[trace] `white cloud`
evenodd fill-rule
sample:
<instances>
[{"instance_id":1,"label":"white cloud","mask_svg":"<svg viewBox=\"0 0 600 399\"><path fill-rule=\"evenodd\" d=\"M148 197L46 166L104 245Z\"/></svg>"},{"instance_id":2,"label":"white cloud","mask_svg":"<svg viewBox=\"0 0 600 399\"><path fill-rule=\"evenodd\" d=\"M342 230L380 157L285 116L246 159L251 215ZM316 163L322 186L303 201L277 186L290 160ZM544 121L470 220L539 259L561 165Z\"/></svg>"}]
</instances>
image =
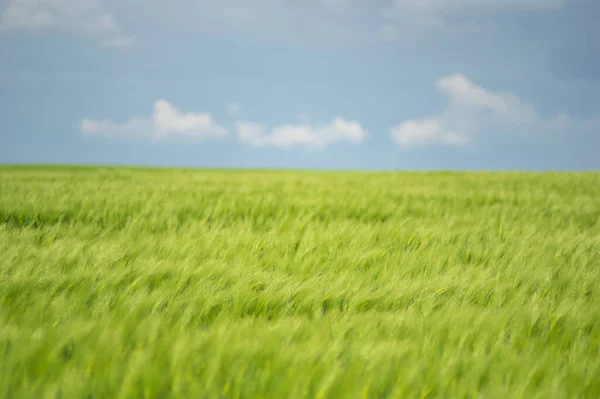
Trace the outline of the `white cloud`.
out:
<instances>
[{"instance_id":1,"label":"white cloud","mask_svg":"<svg viewBox=\"0 0 600 399\"><path fill-rule=\"evenodd\" d=\"M568 114L562 113L555 117L546 119L541 117L533 106L521 100L517 95L507 92L495 92L476 85L459 73L439 79L436 84L438 90L449 98L449 103L440 114L421 119L409 120L400 123L391 129L391 138L402 148L412 148L434 143L458 146L465 145L477 140L480 136L488 134L501 134L507 137L522 135L576 133L588 133L599 126L599 117L584 120L572 118Z\"/></svg>"},{"instance_id":2,"label":"white cloud","mask_svg":"<svg viewBox=\"0 0 600 399\"><path fill-rule=\"evenodd\" d=\"M110 120L103 120L99 121L87 119L83 119L81 123L81 129L84 134L101 136L113 138L128 137L144 137L153 131L152 121L146 118L136 117L120 125Z\"/></svg>"},{"instance_id":3,"label":"white cloud","mask_svg":"<svg viewBox=\"0 0 600 399\"><path fill-rule=\"evenodd\" d=\"M227 113L232 116L237 114L241 109L241 105L238 103L234 102L227 105Z\"/></svg>"},{"instance_id":4,"label":"white cloud","mask_svg":"<svg viewBox=\"0 0 600 399\"><path fill-rule=\"evenodd\" d=\"M270 132L262 125L256 123L244 121L237 122L236 128L239 139L246 144L255 147L278 147L282 148L303 147L309 151L316 151L323 150L330 145L345 142L356 144L360 143L366 139L367 133L358 121L348 121L339 117L335 117L330 123L315 126L310 124L286 124L275 127Z\"/></svg>"},{"instance_id":5,"label":"white cloud","mask_svg":"<svg viewBox=\"0 0 600 399\"><path fill-rule=\"evenodd\" d=\"M476 112L491 122L501 122L507 124L518 124L522 125L530 123L534 121L538 118L537 114L533 106L522 101L514 94L507 92L496 92L490 91L476 85L467 79L464 75L458 74L452 75L439 79L436 87L450 99L450 104L447 111L454 113L458 110L465 113L465 116L473 118Z\"/></svg>"},{"instance_id":6,"label":"white cloud","mask_svg":"<svg viewBox=\"0 0 600 399\"><path fill-rule=\"evenodd\" d=\"M153 114L149 117L135 117L125 123L116 123L110 120L98 120L83 119L80 128L85 135L92 135L113 138L149 138L158 141L174 138L192 141L214 138L221 138L227 136L227 130L217 124L209 113L183 113L165 100L155 101Z\"/></svg>"},{"instance_id":7,"label":"white cloud","mask_svg":"<svg viewBox=\"0 0 600 399\"><path fill-rule=\"evenodd\" d=\"M392 129L392 137L400 147L417 147L435 141L451 145L463 145L469 143L469 138L465 136L447 129L439 120L433 119L427 119L418 121L408 121L401 124Z\"/></svg>"},{"instance_id":8,"label":"white cloud","mask_svg":"<svg viewBox=\"0 0 600 399\"><path fill-rule=\"evenodd\" d=\"M97 0L12 0L0 18L0 31L16 31L31 30L48 31L53 30L74 32L95 38L105 45L112 47L123 47L133 45L135 41L134 37L123 34L113 15L105 11Z\"/></svg>"}]
</instances>

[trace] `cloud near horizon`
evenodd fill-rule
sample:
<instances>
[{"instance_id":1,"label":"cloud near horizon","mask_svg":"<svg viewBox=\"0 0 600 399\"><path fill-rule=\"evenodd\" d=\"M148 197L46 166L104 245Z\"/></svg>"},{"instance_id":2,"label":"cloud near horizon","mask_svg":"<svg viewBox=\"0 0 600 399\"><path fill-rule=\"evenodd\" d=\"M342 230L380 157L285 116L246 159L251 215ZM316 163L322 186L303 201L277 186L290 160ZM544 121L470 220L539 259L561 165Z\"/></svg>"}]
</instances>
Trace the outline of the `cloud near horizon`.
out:
<instances>
[{"instance_id":1,"label":"cloud near horizon","mask_svg":"<svg viewBox=\"0 0 600 399\"><path fill-rule=\"evenodd\" d=\"M135 117L124 123L116 123L111 120L99 120L83 119L80 126L81 130L85 135L119 139L124 138L148 138L157 141L162 141L172 138L195 141L210 139L223 138L227 136L227 129L217 124L209 113L183 113L178 109L165 100L157 100L154 105L153 114L149 117Z\"/></svg>"},{"instance_id":2,"label":"cloud near horizon","mask_svg":"<svg viewBox=\"0 0 600 399\"><path fill-rule=\"evenodd\" d=\"M108 47L127 47L135 44L135 37L124 34L113 15L105 11L97 0L11 0L6 10L0 17L0 31L67 31L82 34L97 39L104 45Z\"/></svg>"},{"instance_id":3,"label":"cloud near horizon","mask_svg":"<svg viewBox=\"0 0 600 399\"><path fill-rule=\"evenodd\" d=\"M266 127L257 123L245 121L240 121L236 123L236 129L238 137L242 143L258 148L271 147L276 147L287 149L294 147L301 147L308 151L321 151L331 145L346 142L354 144L358 144L364 141L368 134L358 121L350 120L346 120L340 117L335 117L331 122L326 124L316 125L306 123L300 124L285 124L274 127L271 131L267 131Z\"/></svg>"},{"instance_id":4,"label":"cloud near horizon","mask_svg":"<svg viewBox=\"0 0 600 399\"><path fill-rule=\"evenodd\" d=\"M150 139L154 141L163 141L171 139L182 141L201 141L209 139L221 139L228 136L228 129L216 123L210 113L196 113L192 112L184 113L171 104L164 100L157 100L154 105L154 110L150 117L135 116L124 122L119 123L109 119L101 120L83 119L80 124L80 129L83 134L89 136L97 136L112 139ZM363 143L367 136L367 132L358 121L335 117L329 123L317 125L306 122L294 124L283 124L275 127L270 131L263 125L258 123L239 120L234 123L238 138L241 144L257 148L273 147L282 149L303 148L308 152L315 151L321 151L332 145L344 142L355 144Z\"/></svg>"},{"instance_id":5,"label":"cloud near horizon","mask_svg":"<svg viewBox=\"0 0 600 399\"><path fill-rule=\"evenodd\" d=\"M518 139L519 135L532 136L554 134L590 134L600 126L600 117L596 116L586 119L576 119L565 113L561 113L551 118L541 118L534 106L522 100L515 94L508 92L495 92L476 85L462 74L454 74L440 79L436 82L437 89L449 98L449 103L439 114L420 119L406 120L393 127L390 131L391 136L398 146L404 149L426 146L432 144L439 144L455 146L464 146L474 142L486 135L501 135L507 138Z\"/></svg>"}]
</instances>

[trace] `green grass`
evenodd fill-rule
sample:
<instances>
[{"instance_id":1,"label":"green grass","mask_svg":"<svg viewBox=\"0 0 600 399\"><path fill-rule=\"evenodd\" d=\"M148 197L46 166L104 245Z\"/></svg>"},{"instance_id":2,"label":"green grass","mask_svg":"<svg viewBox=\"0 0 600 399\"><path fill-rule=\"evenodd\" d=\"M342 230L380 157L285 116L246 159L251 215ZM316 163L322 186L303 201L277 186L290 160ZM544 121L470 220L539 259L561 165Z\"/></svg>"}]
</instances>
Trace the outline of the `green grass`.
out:
<instances>
[{"instance_id":1,"label":"green grass","mask_svg":"<svg viewBox=\"0 0 600 399\"><path fill-rule=\"evenodd\" d=\"M206 171L100 168L0 167L0 396L8 398L162 398L166 397L375 398L381 397L600 398L600 174L450 173L355 173Z\"/></svg>"}]
</instances>

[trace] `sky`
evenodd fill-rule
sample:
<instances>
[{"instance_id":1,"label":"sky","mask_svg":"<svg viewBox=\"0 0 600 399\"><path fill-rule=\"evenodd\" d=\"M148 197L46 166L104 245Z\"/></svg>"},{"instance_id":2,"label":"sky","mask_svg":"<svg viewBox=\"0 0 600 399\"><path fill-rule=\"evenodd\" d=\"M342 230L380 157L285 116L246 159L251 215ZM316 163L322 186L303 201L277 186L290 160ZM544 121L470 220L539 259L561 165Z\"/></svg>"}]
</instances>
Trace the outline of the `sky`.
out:
<instances>
[{"instance_id":1,"label":"sky","mask_svg":"<svg viewBox=\"0 0 600 399\"><path fill-rule=\"evenodd\" d=\"M596 42L600 34L600 0L169 0L0 0L0 163L94 164L184 167L387 170L600 170L600 47Z\"/></svg>"}]
</instances>

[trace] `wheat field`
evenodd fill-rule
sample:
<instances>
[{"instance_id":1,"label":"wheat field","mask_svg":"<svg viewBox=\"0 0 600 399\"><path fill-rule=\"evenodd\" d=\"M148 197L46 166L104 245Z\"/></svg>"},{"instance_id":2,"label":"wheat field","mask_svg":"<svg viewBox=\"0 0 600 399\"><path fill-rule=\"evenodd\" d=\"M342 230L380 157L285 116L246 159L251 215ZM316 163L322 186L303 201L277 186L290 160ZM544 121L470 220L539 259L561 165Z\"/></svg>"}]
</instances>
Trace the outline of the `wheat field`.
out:
<instances>
[{"instance_id":1,"label":"wheat field","mask_svg":"<svg viewBox=\"0 0 600 399\"><path fill-rule=\"evenodd\" d=\"M0 166L0 396L7 398L467 398L600 398L600 173L524 173L237 171L90 167Z\"/></svg>"}]
</instances>

